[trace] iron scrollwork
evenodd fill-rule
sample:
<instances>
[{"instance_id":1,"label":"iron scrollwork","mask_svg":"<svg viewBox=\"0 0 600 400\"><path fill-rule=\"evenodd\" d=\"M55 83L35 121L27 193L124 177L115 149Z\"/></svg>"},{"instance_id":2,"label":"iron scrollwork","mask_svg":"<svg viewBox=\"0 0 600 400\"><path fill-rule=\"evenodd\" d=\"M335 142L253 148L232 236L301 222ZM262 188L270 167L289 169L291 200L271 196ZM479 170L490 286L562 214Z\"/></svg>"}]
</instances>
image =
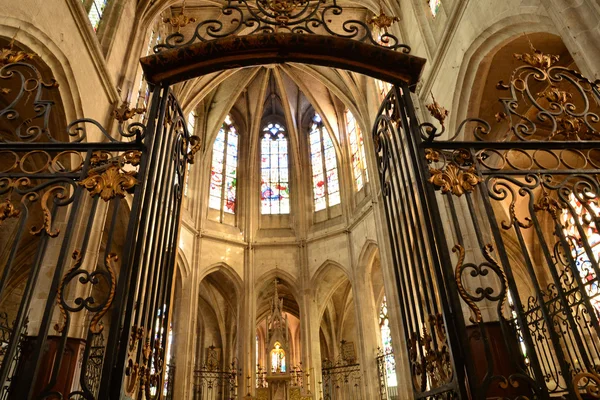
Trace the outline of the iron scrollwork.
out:
<instances>
[{"instance_id":1,"label":"iron scrollwork","mask_svg":"<svg viewBox=\"0 0 600 400\"><path fill-rule=\"evenodd\" d=\"M250 0L228 0L221 10L222 18L202 21L197 25L189 40L183 33L176 32L168 36L164 42L155 46L155 52L181 47L200 41L204 41L237 35L248 35L262 33L286 32L308 34L325 34L359 41L406 53L410 53L410 47L400 43L397 37L384 31L379 37L373 33L368 23L355 19L343 20L344 9L334 0L330 3L326 0L258 0L250 4ZM391 25L393 17L386 16L385 20L377 18L374 22L385 25Z\"/></svg>"}]
</instances>

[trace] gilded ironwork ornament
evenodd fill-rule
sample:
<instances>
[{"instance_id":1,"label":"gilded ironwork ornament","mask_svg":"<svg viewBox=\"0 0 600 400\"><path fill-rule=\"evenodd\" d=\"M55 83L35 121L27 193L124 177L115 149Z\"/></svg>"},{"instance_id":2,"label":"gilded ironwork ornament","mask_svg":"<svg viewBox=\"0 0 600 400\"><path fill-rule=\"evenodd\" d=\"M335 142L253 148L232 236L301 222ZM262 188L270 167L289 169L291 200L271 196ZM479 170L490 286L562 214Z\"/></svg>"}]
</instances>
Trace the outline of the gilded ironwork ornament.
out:
<instances>
[{"instance_id":1,"label":"gilded ironwork ornament","mask_svg":"<svg viewBox=\"0 0 600 400\"><path fill-rule=\"evenodd\" d=\"M430 113L440 124L444 127L445 121L449 114L449 111L447 110L438 103L431 92L432 99L432 103L426 105L426 107Z\"/></svg>"},{"instance_id":2,"label":"gilded ironwork ornament","mask_svg":"<svg viewBox=\"0 0 600 400\"><path fill-rule=\"evenodd\" d=\"M482 314L479 308L476 304L474 300L468 294L463 284L462 274L464 270L465 252L464 247L458 244L456 244L452 249L453 253L458 253L458 260L455 269L455 279L458 290L458 292L461 297L472 311L474 315L468 318L473 323L480 323L483 321Z\"/></svg>"},{"instance_id":3,"label":"gilded ironwork ornament","mask_svg":"<svg viewBox=\"0 0 600 400\"><path fill-rule=\"evenodd\" d=\"M423 392L427 390L427 383L430 382L433 388L441 386L449 382L452 378L453 372L449 349L446 336L442 314L428 315L427 321L430 328L428 328L426 323L423 323L422 334L417 332L413 332L409 340L409 358L411 366L411 375L413 379L413 385L418 392ZM434 331L435 335L429 332Z\"/></svg>"},{"instance_id":4,"label":"gilded ironwork ornament","mask_svg":"<svg viewBox=\"0 0 600 400\"><path fill-rule=\"evenodd\" d=\"M0 226L6 219L13 218L18 218L21 212L19 209L14 206L9 198L7 198L4 202L0 203Z\"/></svg>"},{"instance_id":5,"label":"gilded ironwork ornament","mask_svg":"<svg viewBox=\"0 0 600 400\"><path fill-rule=\"evenodd\" d=\"M10 42L9 47L0 48L0 67L10 64L27 61L29 60L33 60L36 55L32 53L20 50L14 50L14 37Z\"/></svg>"},{"instance_id":6,"label":"gilded ironwork ornament","mask_svg":"<svg viewBox=\"0 0 600 400\"><path fill-rule=\"evenodd\" d=\"M390 26L396 18L383 14L375 18L373 23L352 19L343 20L344 10L336 0L261 0L254 1L246 0L227 0L221 11L220 18L200 21L191 35L187 36L179 32L175 32L167 37L164 42L154 47L155 52L186 46L196 42L202 42L232 36L282 32L309 34L328 35L355 40L390 49L410 53L410 47L401 43L396 36L386 33L381 41L371 30L370 25Z\"/></svg>"},{"instance_id":7,"label":"gilded ironwork ornament","mask_svg":"<svg viewBox=\"0 0 600 400\"><path fill-rule=\"evenodd\" d=\"M532 208L537 212L542 211L548 212L554 220L558 220L562 209L563 208L559 202L555 198L551 197L547 189L542 184L542 194Z\"/></svg>"},{"instance_id":8,"label":"gilded ironwork ornament","mask_svg":"<svg viewBox=\"0 0 600 400\"><path fill-rule=\"evenodd\" d=\"M481 178L478 176L474 166L472 166L465 170L460 167L455 163L451 161L444 169L430 168L431 177L429 178L429 182L431 183L444 194L449 193L459 197L466 193L471 193L481 181Z\"/></svg>"},{"instance_id":9,"label":"gilded ironwork ornament","mask_svg":"<svg viewBox=\"0 0 600 400\"><path fill-rule=\"evenodd\" d=\"M179 33L180 29L188 25L197 21L195 17L188 17L185 13L185 0L182 5L182 8L179 14L168 17L163 18L163 22L169 24Z\"/></svg>"},{"instance_id":10,"label":"gilded ironwork ornament","mask_svg":"<svg viewBox=\"0 0 600 400\"><path fill-rule=\"evenodd\" d=\"M138 182L135 177L136 172L132 171L124 172L118 165L109 165L102 173L95 170L91 170L87 177L78 184L85 187L93 197L99 195L105 201L111 200L117 196L121 197L125 197L126 192L130 191Z\"/></svg>"},{"instance_id":11,"label":"gilded ironwork ornament","mask_svg":"<svg viewBox=\"0 0 600 400\"><path fill-rule=\"evenodd\" d=\"M48 205L48 201L52 195L56 199L64 199L67 195L65 187L61 186L53 186L44 193L41 200L41 206L43 213L43 221L42 225L38 228L34 225L30 230L30 234L37 236L45 233L52 238L56 238L60 233L60 229L52 230L52 215L50 209Z\"/></svg>"},{"instance_id":12,"label":"gilded ironwork ornament","mask_svg":"<svg viewBox=\"0 0 600 400\"><path fill-rule=\"evenodd\" d=\"M575 389L576 398L579 400L591 399L596 398L600 398L600 374L596 373L588 372L580 372L573 377L573 385Z\"/></svg>"},{"instance_id":13,"label":"gilded ironwork ornament","mask_svg":"<svg viewBox=\"0 0 600 400\"><path fill-rule=\"evenodd\" d=\"M195 154L199 151L201 146L201 142L199 137L195 135L194 135L189 138L188 150L189 149L186 156L187 160L188 163L193 164L194 162Z\"/></svg>"},{"instance_id":14,"label":"gilded ironwork ornament","mask_svg":"<svg viewBox=\"0 0 600 400\"><path fill-rule=\"evenodd\" d=\"M557 55L548 55L537 49L531 46L532 53L514 54L515 58L535 68L538 68L544 71L546 71L559 61L560 57Z\"/></svg>"},{"instance_id":15,"label":"gilded ironwork ornament","mask_svg":"<svg viewBox=\"0 0 600 400\"><path fill-rule=\"evenodd\" d=\"M380 10L379 15L372 17L369 21L370 24L377 27L387 33L387 29L391 27L394 23L400 20L397 16L390 16L386 15L384 11L382 6L380 4Z\"/></svg>"},{"instance_id":16,"label":"gilded ironwork ornament","mask_svg":"<svg viewBox=\"0 0 600 400\"><path fill-rule=\"evenodd\" d=\"M131 119L136 115L140 115L146 113L146 108L142 107L143 108L129 108L129 101L123 101L120 106L114 108L111 114L114 119L121 123L122 123Z\"/></svg>"}]
</instances>

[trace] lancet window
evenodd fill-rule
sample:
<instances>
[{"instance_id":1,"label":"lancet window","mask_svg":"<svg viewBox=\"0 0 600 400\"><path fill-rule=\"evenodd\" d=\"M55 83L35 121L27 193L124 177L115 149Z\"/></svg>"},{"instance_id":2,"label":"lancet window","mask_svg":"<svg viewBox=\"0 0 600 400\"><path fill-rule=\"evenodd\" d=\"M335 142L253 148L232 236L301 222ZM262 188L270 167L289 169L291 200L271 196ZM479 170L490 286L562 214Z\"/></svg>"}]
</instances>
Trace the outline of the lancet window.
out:
<instances>
[{"instance_id":1,"label":"lancet window","mask_svg":"<svg viewBox=\"0 0 600 400\"><path fill-rule=\"evenodd\" d=\"M315 113L309 137L310 143L310 150L313 180L313 188L315 211L322 210L329 206L333 206L340 203L340 197L339 180L337 168L337 161L335 149L331 138L319 115Z\"/></svg>"},{"instance_id":2,"label":"lancet window","mask_svg":"<svg viewBox=\"0 0 600 400\"><path fill-rule=\"evenodd\" d=\"M88 17L95 32L98 28L103 16L104 11L108 3L108 0L83 0L84 5L88 12Z\"/></svg>"},{"instance_id":3,"label":"lancet window","mask_svg":"<svg viewBox=\"0 0 600 400\"><path fill-rule=\"evenodd\" d=\"M358 125L356 120L350 110L346 110L346 127L351 149L352 167L356 190L359 191L364 187L365 182L368 182L368 174L366 166L366 162L364 145L362 133Z\"/></svg>"},{"instance_id":4,"label":"lancet window","mask_svg":"<svg viewBox=\"0 0 600 400\"><path fill-rule=\"evenodd\" d=\"M431 12L434 17L437 15L441 6L441 0L428 0L428 4Z\"/></svg>"},{"instance_id":5,"label":"lancet window","mask_svg":"<svg viewBox=\"0 0 600 400\"><path fill-rule=\"evenodd\" d=\"M238 152L238 135L229 114L225 119L218 133L213 145L213 150L211 174L209 200L209 207L221 211L221 222L223 213L235 214L236 204L237 176Z\"/></svg>"},{"instance_id":6,"label":"lancet window","mask_svg":"<svg viewBox=\"0 0 600 400\"><path fill-rule=\"evenodd\" d=\"M386 380L388 387L396 387L397 385L396 369L392 345L391 330L389 324L388 310L386 297L384 297L380 307L379 316L379 321L382 343L382 347L385 364Z\"/></svg>"},{"instance_id":7,"label":"lancet window","mask_svg":"<svg viewBox=\"0 0 600 400\"><path fill-rule=\"evenodd\" d=\"M261 141L261 214L289 214L290 208L289 176L288 151L288 143L284 127L276 123L269 123L263 130L263 137Z\"/></svg>"}]
</instances>

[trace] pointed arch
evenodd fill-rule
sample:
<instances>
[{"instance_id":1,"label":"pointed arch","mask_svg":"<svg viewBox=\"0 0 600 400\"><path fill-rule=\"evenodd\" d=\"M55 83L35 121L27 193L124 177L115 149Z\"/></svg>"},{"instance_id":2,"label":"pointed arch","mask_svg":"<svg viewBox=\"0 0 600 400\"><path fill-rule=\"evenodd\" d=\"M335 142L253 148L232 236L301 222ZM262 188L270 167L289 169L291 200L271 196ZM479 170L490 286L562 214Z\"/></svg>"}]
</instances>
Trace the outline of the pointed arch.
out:
<instances>
[{"instance_id":1,"label":"pointed arch","mask_svg":"<svg viewBox=\"0 0 600 400\"><path fill-rule=\"evenodd\" d=\"M221 272L234 284L234 288L238 297L239 298L243 293L243 281L235 269L228 264L223 262L219 262L214 264L213 264L201 273L200 277L199 282L202 282L206 277L212 273L217 272Z\"/></svg>"},{"instance_id":2,"label":"pointed arch","mask_svg":"<svg viewBox=\"0 0 600 400\"><path fill-rule=\"evenodd\" d=\"M517 21L513 16L502 19L493 24L476 37L465 52L456 82L452 107L454 111L449 114L454 116L450 121L450 132L454 132L459 123L467 118L469 113L470 100L479 70L486 57L493 53L504 43L521 35L538 32L546 32L558 35L556 28L549 17L533 14L521 14Z\"/></svg>"}]
</instances>

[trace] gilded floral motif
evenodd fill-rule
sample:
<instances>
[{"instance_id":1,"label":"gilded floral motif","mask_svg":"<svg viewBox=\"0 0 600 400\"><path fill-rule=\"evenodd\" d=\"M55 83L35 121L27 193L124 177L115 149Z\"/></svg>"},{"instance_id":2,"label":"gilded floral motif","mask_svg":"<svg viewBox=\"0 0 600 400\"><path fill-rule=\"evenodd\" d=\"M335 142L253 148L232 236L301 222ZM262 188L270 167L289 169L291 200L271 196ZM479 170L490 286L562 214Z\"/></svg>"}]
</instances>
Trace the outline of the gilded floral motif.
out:
<instances>
[{"instance_id":1,"label":"gilded floral motif","mask_svg":"<svg viewBox=\"0 0 600 400\"><path fill-rule=\"evenodd\" d=\"M443 169L431 168L429 182L433 184L444 193L442 194L451 193L458 197L459 197L466 193L471 193L474 189L476 185L480 183L481 179L478 177L474 166L469 167L466 171L454 163L450 163Z\"/></svg>"},{"instance_id":2,"label":"gilded floral motif","mask_svg":"<svg viewBox=\"0 0 600 400\"><path fill-rule=\"evenodd\" d=\"M20 213L20 210L15 207L10 200L10 199L7 198L4 202L0 203L0 225L7 219L11 218L15 218L19 217Z\"/></svg>"},{"instance_id":3,"label":"gilded floral motif","mask_svg":"<svg viewBox=\"0 0 600 400\"><path fill-rule=\"evenodd\" d=\"M105 201L111 200L117 196L124 197L127 191L131 190L138 182L133 171L127 172L123 172L117 165L112 165L100 173L95 171L91 171L88 176L79 183L79 185L84 186L90 193L93 196L99 195Z\"/></svg>"},{"instance_id":4,"label":"gilded floral motif","mask_svg":"<svg viewBox=\"0 0 600 400\"><path fill-rule=\"evenodd\" d=\"M536 68L546 71L551 67L557 62L558 62L560 57L557 55L548 55L539 50L532 48L533 53L515 54L514 53L514 57L518 60L522 61L527 64Z\"/></svg>"}]
</instances>

